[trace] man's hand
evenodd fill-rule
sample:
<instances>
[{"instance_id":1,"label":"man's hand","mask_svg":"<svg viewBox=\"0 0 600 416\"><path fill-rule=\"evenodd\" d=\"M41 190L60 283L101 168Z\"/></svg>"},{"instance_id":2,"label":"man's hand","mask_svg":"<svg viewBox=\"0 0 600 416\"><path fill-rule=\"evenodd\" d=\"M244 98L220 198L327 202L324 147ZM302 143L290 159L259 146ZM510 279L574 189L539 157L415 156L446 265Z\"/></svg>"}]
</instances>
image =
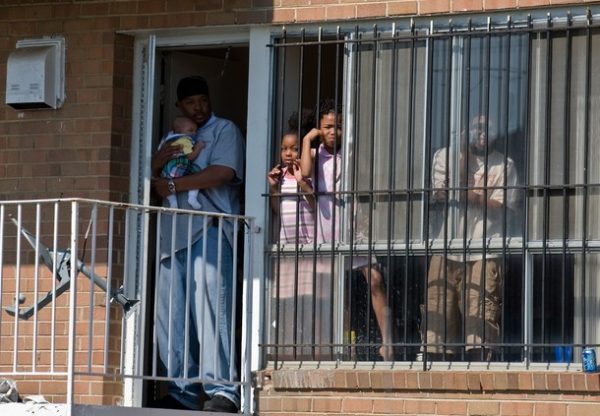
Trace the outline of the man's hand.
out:
<instances>
[{"instance_id":1,"label":"man's hand","mask_svg":"<svg viewBox=\"0 0 600 416\"><path fill-rule=\"evenodd\" d=\"M168 179L162 178L153 178L151 181L151 185L154 189L157 195L158 195L163 198L164 198L170 195L171 193L168 187Z\"/></svg>"},{"instance_id":2,"label":"man's hand","mask_svg":"<svg viewBox=\"0 0 600 416\"><path fill-rule=\"evenodd\" d=\"M480 189L472 189L468 190L467 195L469 203L476 205L483 205L484 203L484 194L482 190Z\"/></svg>"},{"instance_id":3,"label":"man's hand","mask_svg":"<svg viewBox=\"0 0 600 416\"><path fill-rule=\"evenodd\" d=\"M168 145L165 145L152 156L151 167L153 177L157 177L160 176L160 173L165 164L170 160L175 158L182 154L182 145L176 145L172 146Z\"/></svg>"}]
</instances>

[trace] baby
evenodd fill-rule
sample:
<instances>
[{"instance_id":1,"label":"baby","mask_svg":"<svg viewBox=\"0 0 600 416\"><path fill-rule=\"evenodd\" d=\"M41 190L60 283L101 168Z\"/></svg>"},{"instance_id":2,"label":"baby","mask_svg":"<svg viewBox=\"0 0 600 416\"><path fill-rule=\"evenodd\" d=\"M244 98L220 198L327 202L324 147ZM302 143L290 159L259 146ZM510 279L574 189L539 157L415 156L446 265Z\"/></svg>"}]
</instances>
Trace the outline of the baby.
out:
<instances>
[{"instance_id":1,"label":"baby","mask_svg":"<svg viewBox=\"0 0 600 416\"><path fill-rule=\"evenodd\" d=\"M180 116L175 118L172 125L172 131L164 138L159 146L159 150L164 145L183 147L180 155L168 161L164 166L161 173L161 177L166 178L175 178L198 172L200 169L194 162L205 144L201 141L196 142L195 136L197 129L197 124L190 118ZM198 200L199 189L188 190L188 201L191 207L195 209L201 209L201 205ZM176 194L172 194L167 197L170 207L177 208L178 206Z\"/></svg>"}]
</instances>

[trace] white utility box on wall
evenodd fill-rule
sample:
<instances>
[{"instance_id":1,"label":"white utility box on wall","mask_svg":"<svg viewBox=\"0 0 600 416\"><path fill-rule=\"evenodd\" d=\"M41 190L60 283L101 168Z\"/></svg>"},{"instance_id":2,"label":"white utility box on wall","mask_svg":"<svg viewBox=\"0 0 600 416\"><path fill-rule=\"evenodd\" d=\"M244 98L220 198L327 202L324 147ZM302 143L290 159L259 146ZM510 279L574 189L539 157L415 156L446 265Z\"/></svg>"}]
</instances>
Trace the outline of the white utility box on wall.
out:
<instances>
[{"instance_id":1,"label":"white utility box on wall","mask_svg":"<svg viewBox=\"0 0 600 416\"><path fill-rule=\"evenodd\" d=\"M49 108L60 108L64 102L65 42L64 37L46 37L38 39L30 39L17 41L16 50L9 55L7 63L6 96L6 103L16 109Z\"/></svg>"}]
</instances>

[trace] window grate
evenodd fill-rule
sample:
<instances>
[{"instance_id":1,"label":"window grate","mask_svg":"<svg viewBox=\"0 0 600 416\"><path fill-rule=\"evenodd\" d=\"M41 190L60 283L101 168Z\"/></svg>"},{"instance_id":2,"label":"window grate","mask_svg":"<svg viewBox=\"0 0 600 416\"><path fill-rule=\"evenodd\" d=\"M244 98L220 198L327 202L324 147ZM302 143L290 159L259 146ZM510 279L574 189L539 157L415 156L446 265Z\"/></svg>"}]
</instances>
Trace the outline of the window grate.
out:
<instances>
[{"instance_id":1,"label":"window grate","mask_svg":"<svg viewBox=\"0 0 600 416\"><path fill-rule=\"evenodd\" d=\"M335 126L342 133L331 149L314 147L313 191L270 192L271 205L295 208L295 237L281 242L279 216L273 214L271 241L265 252L272 265L265 352L272 360L369 360L422 361L425 369L430 361L492 361L526 363L565 361L564 348L570 348L570 360L576 362L583 345L599 345L600 326L594 323L600 311L592 300L600 294L600 286L594 279L600 265L600 222L592 214L600 209L600 170L595 163L600 129L600 82L590 75L600 70L598 9L554 10L546 16L527 14L500 19L498 15L379 23L371 27L341 26L334 28L286 28L272 42L277 65L272 165L280 163L280 145L290 113L307 114L327 97L333 102ZM301 222L299 206L314 197L313 240L299 241ZM321 127L318 113L308 126L294 125L299 148L308 129ZM333 170L319 160L322 149L331 150ZM329 188L320 177L326 168L331 176ZM324 239L323 223L331 227Z\"/></svg>"}]
</instances>

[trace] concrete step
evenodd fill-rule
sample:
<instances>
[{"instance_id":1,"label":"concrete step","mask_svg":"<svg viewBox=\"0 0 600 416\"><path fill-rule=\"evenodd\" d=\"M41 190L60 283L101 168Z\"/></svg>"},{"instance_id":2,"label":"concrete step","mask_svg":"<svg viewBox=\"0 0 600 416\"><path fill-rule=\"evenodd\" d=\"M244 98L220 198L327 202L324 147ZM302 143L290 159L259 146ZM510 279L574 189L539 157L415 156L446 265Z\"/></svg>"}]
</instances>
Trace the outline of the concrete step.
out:
<instances>
[{"instance_id":1,"label":"concrete step","mask_svg":"<svg viewBox=\"0 0 600 416\"><path fill-rule=\"evenodd\" d=\"M70 416L227 416L231 413L204 412L200 411L179 410L148 408L108 406L74 405ZM0 405L0 416L69 416L68 406L65 404L35 403L4 403Z\"/></svg>"},{"instance_id":2,"label":"concrete step","mask_svg":"<svg viewBox=\"0 0 600 416\"><path fill-rule=\"evenodd\" d=\"M201 411L179 410L168 409L146 408L107 406L75 405L71 416L227 416L232 414L230 413L206 412Z\"/></svg>"}]
</instances>

